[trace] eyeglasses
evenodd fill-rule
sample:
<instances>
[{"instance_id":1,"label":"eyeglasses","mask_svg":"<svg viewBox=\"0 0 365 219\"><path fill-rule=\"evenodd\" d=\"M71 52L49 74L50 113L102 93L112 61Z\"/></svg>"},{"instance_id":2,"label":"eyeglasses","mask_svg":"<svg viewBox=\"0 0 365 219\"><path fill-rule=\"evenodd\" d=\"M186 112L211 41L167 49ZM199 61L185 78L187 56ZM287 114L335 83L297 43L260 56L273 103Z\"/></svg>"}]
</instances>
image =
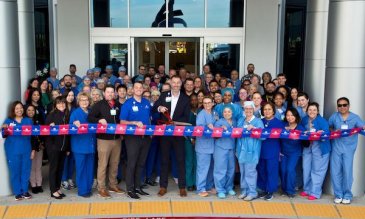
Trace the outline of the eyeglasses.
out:
<instances>
[{"instance_id":1,"label":"eyeglasses","mask_svg":"<svg viewBox=\"0 0 365 219\"><path fill-rule=\"evenodd\" d=\"M347 107L349 105L347 104L337 104L337 107L340 107L338 108L343 107Z\"/></svg>"}]
</instances>

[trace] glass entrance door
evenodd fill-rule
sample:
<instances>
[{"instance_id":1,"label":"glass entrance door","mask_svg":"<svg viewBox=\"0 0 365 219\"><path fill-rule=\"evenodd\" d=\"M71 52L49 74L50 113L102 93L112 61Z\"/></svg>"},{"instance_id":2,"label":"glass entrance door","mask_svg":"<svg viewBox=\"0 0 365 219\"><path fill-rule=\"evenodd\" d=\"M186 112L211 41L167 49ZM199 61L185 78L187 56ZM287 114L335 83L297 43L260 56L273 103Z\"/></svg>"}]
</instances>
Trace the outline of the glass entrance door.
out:
<instances>
[{"instance_id":1,"label":"glass entrance door","mask_svg":"<svg viewBox=\"0 0 365 219\"><path fill-rule=\"evenodd\" d=\"M166 73L171 68L178 69L182 67L186 68L189 72L198 73L200 66L200 53L199 55L200 47L200 38L134 38L134 61L133 59L134 73L139 65L144 65L148 67L152 67L157 68L161 64L165 65Z\"/></svg>"}]
</instances>

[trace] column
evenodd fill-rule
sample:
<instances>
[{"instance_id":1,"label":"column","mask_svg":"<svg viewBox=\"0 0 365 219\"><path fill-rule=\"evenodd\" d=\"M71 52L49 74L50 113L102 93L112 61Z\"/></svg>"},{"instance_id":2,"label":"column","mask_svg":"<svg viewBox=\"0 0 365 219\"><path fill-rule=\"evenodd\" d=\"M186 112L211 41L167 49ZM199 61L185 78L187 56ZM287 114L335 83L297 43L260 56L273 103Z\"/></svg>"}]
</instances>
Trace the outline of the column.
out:
<instances>
[{"instance_id":1,"label":"column","mask_svg":"<svg viewBox=\"0 0 365 219\"><path fill-rule=\"evenodd\" d=\"M18 27L17 4L17 0L0 0L0 66L0 72L1 72L0 89L1 98L0 105L0 123L2 124L7 116L7 110L9 105L12 101L20 99L20 88L19 48ZM10 195L11 191L9 179L8 166L6 162L4 147L4 139L0 138L0 196Z\"/></svg>"},{"instance_id":2,"label":"column","mask_svg":"<svg viewBox=\"0 0 365 219\"><path fill-rule=\"evenodd\" d=\"M350 110L359 115L363 119L365 119L364 105L365 101L364 89L365 74L365 0L330 0L329 6L328 29L327 47L326 70L324 112L324 116L329 117L336 109L336 99L343 96L349 97L351 105ZM365 138L360 135L358 147L354 159L354 175L353 192L356 197L364 194L365 186L365 159L363 158L365 153Z\"/></svg>"},{"instance_id":3,"label":"column","mask_svg":"<svg viewBox=\"0 0 365 219\"><path fill-rule=\"evenodd\" d=\"M21 82L20 87L22 98L25 91L28 83L31 78L34 77L36 70L36 63L35 40L35 35L34 12L34 0L17 0L18 4L19 36L20 58L20 74Z\"/></svg>"},{"instance_id":4,"label":"column","mask_svg":"<svg viewBox=\"0 0 365 219\"><path fill-rule=\"evenodd\" d=\"M311 100L318 102L322 112L323 108L325 79L326 56L327 28L329 0L307 0L306 37L305 49L304 66L304 91L307 92Z\"/></svg>"}]
</instances>

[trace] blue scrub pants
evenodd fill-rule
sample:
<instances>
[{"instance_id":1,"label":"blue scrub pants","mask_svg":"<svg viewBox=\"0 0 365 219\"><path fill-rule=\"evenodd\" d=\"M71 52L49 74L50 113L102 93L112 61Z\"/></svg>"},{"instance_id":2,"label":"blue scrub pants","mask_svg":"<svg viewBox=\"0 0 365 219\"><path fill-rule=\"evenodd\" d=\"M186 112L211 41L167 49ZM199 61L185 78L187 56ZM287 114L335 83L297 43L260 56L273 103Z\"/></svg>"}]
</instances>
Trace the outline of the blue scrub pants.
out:
<instances>
[{"instance_id":1,"label":"blue scrub pants","mask_svg":"<svg viewBox=\"0 0 365 219\"><path fill-rule=\"evenodd\" d=\"M300 155L296 154L292 154L294 155L285 155L281 156L280 168L281 172L281 186L282 190L288 194L293 195L295 194L296 178L296 168Z\"/></svg>"},{"instance_id":2,"label":"blue scrub pants","mask_svg":"<svg viewBox=\"0 0 365 219\"><path fill-rule=\"evenodd\" d=\"M253 163L239 163L240 172L241 176L240 182L241 194L242 194L253 197L257 197L257 190L256 192L257 185L257 170L256 168L257 164Z\"/></svg>"},{"instance_id":3,"label":"blue scrub pants","mask_svg":"<svg viewBox=\"0 0 365 219\"><path fill-rule=\"evenodd\" d=\"M77 153L73 153L76 167L76 180L78 184L78 195L80 196L84 196L91 195L94 175L93 173L94 169L94 163L95 155L94 153L86 154Z\"/></svg>"},{"instance_id":4,"label":"blue scrub pants","mask_svg":"<svg viewBox=\"0 0 365 219\"><path fill-rule=\"evenodd\" d=\"M214 186L213 169L214 164L213 163L213 154L208 154L196 152L197 165L196 178L197 193L204 192L211 190Z\"/></svg>"},{"instance_id":5,"label":"blue scrub pants","mask_svg":"<svg viewBox=\"0 0 365 219\"><path fill-rule=\"evenodd\" d=\"M280 158L276 157L275 158L267 159L260 159L258 164L257 166L258 176L257 185L262 191L273 193L277 191L279 179L279 159Z\"/></svg>"},{"instance_id":6,"label":"blue scrub pants","mask_svg":"<svg viewBox=\"0 0 365 219\"><path fill-rule=\"evenodd\" d=\"M340 150L334 147L331 154L331 163L330 168L332 187L333 185L334 194L336 198L342 198L352 200L353 196L351 189L353 181L353 162L354 154L356 149L348 148L344 150Z\"/></svg>"},{"instance_id":7,"label":"blue scrub pants","mask_svg":"<svg viewBox=\"0 0 365 219\"><path fill-rule=\"evenodd\" d=\"M10 178L13 191L14 196L19 195L28 192L29 181L31 172L31 165L32 163L30 157L30 153L23 153L25 154L21 154L11 155L7 154L7 159L8 165L10 172Z\"/></svg>"},{"instance_id":8,"label":"blue scrub pants","mask_svg":"<svg viewBox=\"0 0 365 219\"><path fill-rule=\"evenodd\" d=\"M215 147L214 154L213 153L214 159L214 169L213 173L214 177L214 181L215 187L218 193L227 193L231 190L233 189L233 184L235 169L235 158L233 149L223 149L219 147Z\"/></svg>"},{"instance_id":9,"label":"blue scrub pants","mask_svg":"<svg viewBox=\"0 0 365 219\"><path fill-rule=\"evenodd\" d=\"M65 158L63 171L62 176L62 181L66 181L73 178L73 175L75 167L75 161L74 157L73 152L69 152L71 153ZM77 183L77 180L76 181Z\"/></svg>"},{"instance_id":10,"label":"blue scrub pants","mask_svg":"<svg viewBox=\"0 0 365 219\"><path fill-rule=\"evenodd\" d=\"M322 155L320 147L318 143L314 143L309 147L304 148L303 153L303 178L304 182L303 183L304 187L303 188L304 192L317 198L320 198L322 193L322 188L323 182L325 178L328 167L329 159L329 153Z\"/></svg>"}]
</instances>

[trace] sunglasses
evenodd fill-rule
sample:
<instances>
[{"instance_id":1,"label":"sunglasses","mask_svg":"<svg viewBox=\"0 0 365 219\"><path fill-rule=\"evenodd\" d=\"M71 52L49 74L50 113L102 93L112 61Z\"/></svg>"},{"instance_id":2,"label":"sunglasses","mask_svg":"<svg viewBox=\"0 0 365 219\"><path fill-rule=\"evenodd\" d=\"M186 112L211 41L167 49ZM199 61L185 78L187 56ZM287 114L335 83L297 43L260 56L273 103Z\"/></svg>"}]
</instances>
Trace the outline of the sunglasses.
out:
<instances>
[{"instance_id":1,"label":"sunglasses","mask_svg":"<svg viewBox=\"0 0 365 219\"><path fill-rule=\"evenodd\" d=\"M349 105L347 104L337 104L337 107L347 107Z\"/></svg>"}]
</instances>

